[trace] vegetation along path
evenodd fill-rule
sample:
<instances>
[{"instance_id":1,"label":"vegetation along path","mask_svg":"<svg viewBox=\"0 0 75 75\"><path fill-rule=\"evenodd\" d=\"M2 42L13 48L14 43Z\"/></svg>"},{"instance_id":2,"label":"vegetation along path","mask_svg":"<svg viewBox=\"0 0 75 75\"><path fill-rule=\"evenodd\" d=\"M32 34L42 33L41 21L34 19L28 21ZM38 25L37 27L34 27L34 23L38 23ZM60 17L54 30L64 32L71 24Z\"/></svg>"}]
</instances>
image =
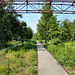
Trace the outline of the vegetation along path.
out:
<instances>
[{"instance_id":1,"label":"vegetation along path","mask_svg":"<svg viewBox=\"0 0 75 75\"><path fill-rule=\"evenodd\" d=\"M8 51L7 50L11 48L11 49L18 46L22 45L22 43L19 44L15 45L14 45L10 47L2 49L1 51L0 49L0 53L2 50Z\"/></svg>"},{"instance_id":2,"label":"vegetation along path","mask_svg":"<svg viewBox=\"0 0 75 75\"><path fill-rule=\"evenodd\" d=\"M41 44L41 43L37 41L37 46L38 60L38 75L68 75L68 74L62 67L53 57Z\"/></svg>"}]
</instances>

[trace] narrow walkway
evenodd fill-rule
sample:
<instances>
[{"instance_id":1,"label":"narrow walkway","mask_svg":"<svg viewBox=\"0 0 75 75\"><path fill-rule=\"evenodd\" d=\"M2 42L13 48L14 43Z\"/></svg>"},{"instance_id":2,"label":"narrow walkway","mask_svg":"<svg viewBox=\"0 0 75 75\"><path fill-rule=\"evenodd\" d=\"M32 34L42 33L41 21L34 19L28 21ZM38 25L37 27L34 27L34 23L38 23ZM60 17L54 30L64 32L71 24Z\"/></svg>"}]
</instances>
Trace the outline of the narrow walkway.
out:
<instances>
[{"instance_id":1,"label":"narrow walkway","mask_svg":"<svg viewBox=\"0 0 75 75\"><path fill-rule=\"evenodd\" d=\"M37 41L37 46L38 60L38 75L70 75L61 67L62 66L58 64L58 63L53 57L42 45L40 45L42 44Z\"/></svg>"},{"instance_id":2,"label":"narrow walkway","mask_svg":"<svg viewBox=\"0 0 75 75\"><path fill-rule=\"evenodd\" d=\"M22 43L19 44L15 45L14 45L10 47L2 49L1 51L0 49L0 53L2 50L8 51L7 50L11 48L11 49L18 46L22 45Z\"/></svg>"}]
</instances>

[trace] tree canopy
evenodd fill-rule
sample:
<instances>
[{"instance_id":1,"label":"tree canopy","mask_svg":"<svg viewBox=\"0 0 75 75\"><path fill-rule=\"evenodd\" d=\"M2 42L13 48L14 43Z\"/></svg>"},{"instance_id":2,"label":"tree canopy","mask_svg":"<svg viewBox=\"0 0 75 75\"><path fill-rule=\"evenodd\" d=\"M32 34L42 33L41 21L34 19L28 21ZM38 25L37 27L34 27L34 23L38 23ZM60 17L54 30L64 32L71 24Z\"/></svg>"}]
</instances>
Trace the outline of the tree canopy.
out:
<instances>
[{"instance_id":1,"label":"tree canopy","mask_svg":"<svg viewBox=\"0 0 75 75\"><path fill-rule=\"evenodd\" d=\"M54 16L52 12L50 13L46 12L48 13L42 13L42 17L41 18L38 22L37 27L37 33L38 31L41 37L41 39L45 39L45 42L48 42L48 40L53 38L56 37L57 37L58 33L58 27L59 23L58 25L56 16ZM43 9L46 10L44 9L50 10L50 6L44 6Z\"/></svg>"},{"instance_id":2,"label":"tree canopy","mask_svg":"<svg viewBox=\"0 0 75 75\"><path fill-rule=\"evenodd\" d=\"M57 21L57 16L54 16L52 12L51 13L47 12L47 13L42 12L42 16L41 17L38 21L37 28L37 32L38 33L34 34L33 38L39 40L45 40L45 42L48 42L50 40L55 40L54 44L55 43L56 44L57 43L61 43L62 42L75 40L75 20L72 21L74 22L72 22L67 19L65 19L60 25L60 21ZM44 6L43 9L46 10L44 9L50 10L50 6Z\"/></svg>"}]
</instances>

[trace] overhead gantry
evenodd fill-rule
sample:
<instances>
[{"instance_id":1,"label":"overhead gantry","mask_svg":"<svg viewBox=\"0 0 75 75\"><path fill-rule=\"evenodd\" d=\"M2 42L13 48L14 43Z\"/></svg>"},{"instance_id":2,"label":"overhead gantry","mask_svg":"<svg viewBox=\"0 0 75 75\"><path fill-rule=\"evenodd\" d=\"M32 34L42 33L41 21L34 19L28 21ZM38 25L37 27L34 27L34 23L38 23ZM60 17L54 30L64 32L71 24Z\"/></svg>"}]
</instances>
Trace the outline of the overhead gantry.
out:
<instances>
[{"instance_id":1,"label":"overhead gantry","mask_svg":"<svg viewBox=\"0 0 75 75\"><path fill-rule=\"evenodd\" d=\"M49 12L53 12L55 14L74 14L75 12L75 0L1 0L0 3L1 8L2 7L6 6L4 7L9 7L9 10L6 10L3 12L8 13L14 13L12 12L19 13L40 13L45 12L43 13ZM43 10L43 6L46 6L44 5L51 6L50 10ZM12 8L11 6L12 4Z\"/></svg>"}]
</instances>

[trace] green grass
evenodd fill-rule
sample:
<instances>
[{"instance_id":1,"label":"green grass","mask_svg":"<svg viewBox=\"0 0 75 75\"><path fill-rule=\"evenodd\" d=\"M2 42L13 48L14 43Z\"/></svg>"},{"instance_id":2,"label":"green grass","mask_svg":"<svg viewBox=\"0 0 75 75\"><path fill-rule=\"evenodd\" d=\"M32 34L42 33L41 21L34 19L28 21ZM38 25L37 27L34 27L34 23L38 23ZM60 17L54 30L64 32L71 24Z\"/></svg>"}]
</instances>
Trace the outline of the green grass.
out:
<instances>
[{"instance_id":1,"label":"green grass","mask_svg":"<svg viewBox=\"0 0 75 75\"><path fill-rule=\"evenodd\" d=\"M70 74L71 75L75 75L75 41L73 42L64 43L56 45L55 45L51 43L49 44L45 44L45 46L48 50L56 59L60 64L61 62L61 66L62 65L67 69Z\"/></svg>"},{"instance_id":2,"label":"green grass","mask_svg":"<svg viewBox=\"0 0 75 75\"><path fill-rule=\"evenodd\" d=\"M36 70L36 67L35 69L36 65L36 55L37 57L36 52L36 47L35 42L24 42L23 45L17 47L12 49L13 50L9 49L11 50L8 50L8 52L2 51L4 52L0 53L0 75L37 75L35 74Z\"/></svg>"}]
</instances>

